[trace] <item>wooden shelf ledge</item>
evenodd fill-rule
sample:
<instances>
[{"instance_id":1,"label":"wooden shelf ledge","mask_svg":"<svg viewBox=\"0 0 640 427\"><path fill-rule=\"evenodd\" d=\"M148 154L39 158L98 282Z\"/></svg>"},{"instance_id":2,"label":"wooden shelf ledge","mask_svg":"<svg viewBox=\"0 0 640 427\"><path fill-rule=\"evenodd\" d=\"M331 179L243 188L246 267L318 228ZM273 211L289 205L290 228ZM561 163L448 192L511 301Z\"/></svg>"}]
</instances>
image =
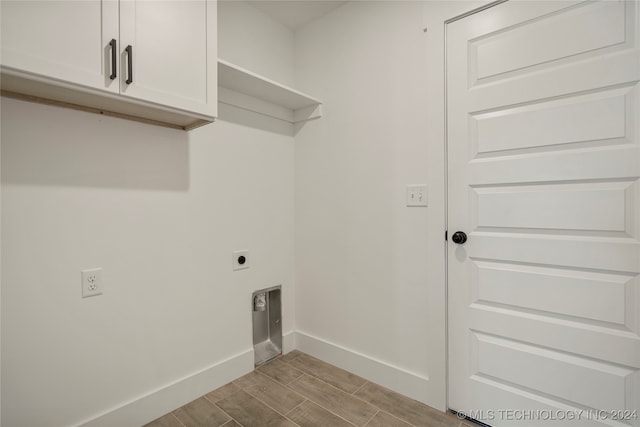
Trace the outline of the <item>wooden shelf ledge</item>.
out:
<instances>
[{"instance_id":1,"label":"wooden shelf ledge","mask_svg":"<svg viewBox=\"0 0 640 427\"><path fill-rule=\"evenodd\" d=\"M218 58L218 102L233 106L288 122L294 124L318 118L322 115L322 102L308 95Z\"/></svg>"}]
</instances>

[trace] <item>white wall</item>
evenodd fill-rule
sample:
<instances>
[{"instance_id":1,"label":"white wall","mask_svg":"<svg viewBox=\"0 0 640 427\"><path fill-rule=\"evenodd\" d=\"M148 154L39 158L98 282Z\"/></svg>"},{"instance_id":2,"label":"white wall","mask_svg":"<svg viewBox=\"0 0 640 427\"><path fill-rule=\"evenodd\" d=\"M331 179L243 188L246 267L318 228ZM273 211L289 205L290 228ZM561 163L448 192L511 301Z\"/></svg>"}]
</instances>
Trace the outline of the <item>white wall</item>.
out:
<instances>
[{"instance_id":1,"label":"white wall","mask_svg":"<svg viewBox=\"0 0 640 427\"><path fill-rule=\"evenodd\" d=\"M428 110L426 36L423 31L423 4L419 2L371 2L351 2L296 32L296 78L299 89L315 95L325 103L325 115L321 120L307 124L297 135L295 155L296 263L296 323L302 345L332 361L440 409L445 407L445 350L444 223L443 152L437 141L428 140ZM405 185L428 183L429 208L409 208L405 206ZM427 167L430 158L435 158L439 165L433 169Z\"/></svg>"},{"instance_id":2,"label":"white wall","mask_svg":"<svg viewBox=\"0 0 640 427\"><path fill-rule=\"evenodd\" d=\"M223 0L218 2L219 43L218 47L219 57L232 63L289 86L293 86L293 34L291 30L281 24L276 22L261 11L242 1L236 0Z\"/></svg>"},{"instance_id":3,"label":"white wall","mask_svg":"<svg viewBox=\"0 0 640 427\"><path fill-rule=\"evenodd\" d=\"M484 1L435 1L415 2L393 1L362 1L347 4L296 33L296 82L299 88L325 101L324 119L307 124L296 136L295 164L296 172L295 204L296 214L296 324L299 347L441 410L446 409L446 299L444 233L445 228L444 41L444 21L488 3ZM428 208L405 208L405 185L428 183Z\"/></svg>"},{"instance_id":4,"label":"white wall","mask_svg":"<svg viewBox=\"0 0 640 427\"><path fill-rule=\"evenodd\" d=\"M283 286L285 334L292 329L293 217L293 139L221 122L187 133L3 98L2 110L2 348L4 426L47 426L76 424L252 348L250 299L252 291L279 283ZM80 299L80 269L103 267L105 290L104 296ZM251 269L231 272L231 251L246 248L251 250Z\"/></svg>"},{"instance_id":5,"label":"white wall","mask_svg":"<svg viewBox=\"0 0 640 427\"><path fill-rule=\"evenodd\" d=\"M118 119L2 98L1 148L2 152L2 249L2 425L9 427L66 426L89 421L89 425L140 425L252 369L251 291L277 284L283 285L283 328L286 335L294 329L293 292L293 137L221 121L187 133ZM285 36L262 32L260 45L236 43L233 48L242 50L238 57L260 58L266 45L292 58L292 38L284 45ZM80 299L80 270L102 266L105 291L103 296ZM250 249L251 269L232 272L232 250ZM282 81L292 78L285 59L275 67L269 62L261 70ZM229 53L228 37L222 24L221 45ZM262 28L280 25L264 20ZM251 13L253 23L260 20Z\"/></svg>"}]
</instances>

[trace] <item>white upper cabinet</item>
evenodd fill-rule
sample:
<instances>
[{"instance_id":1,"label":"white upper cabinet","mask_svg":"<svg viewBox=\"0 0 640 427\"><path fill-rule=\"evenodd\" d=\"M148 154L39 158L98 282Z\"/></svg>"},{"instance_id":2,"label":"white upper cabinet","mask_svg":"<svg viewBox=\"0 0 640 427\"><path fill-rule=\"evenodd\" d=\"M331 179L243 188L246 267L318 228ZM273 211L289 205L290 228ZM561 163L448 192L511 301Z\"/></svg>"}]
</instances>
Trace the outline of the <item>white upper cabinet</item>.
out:
<instances>
[{"instance_id":1,"label":"white upper cabinet","mask_svg":"<svg viewBox=\"0 0 640 427\"><path fill-rule=\"evenodd\" d=\"M13 70L25 72L92 87L115 91L119 90L110 78L110 40L115 39L117 44L119 31L118 22L118 1L1 1L1 30L2 42L1 59L3 67L9 67Z\"/></svg>"},{"instance_id":2,"label":"white upper cabinet","mask_svg":"<svg viewBox=\"0 0 640 427\"><path fill-rule=\"evenodd\" d=\"M90 110L186 128L212 121L217 114L217 5L215 0L62 0L28 1L1 0L1 44L2 94L23 94L34 100L54 101L59 104L85 107Z\"/></svg>"},{"instance_id":3,"label":"white upper cabinet","mask_svg":"<svg viewBox=\"0 0 640 427\"><path fill-rule=\"evenodd\" d=\"M156 1L140 0L120 0L120 51L122 52L120 85L122 93L135 98L161 103L184 109L201 111L213 116L216 112L216 79L208 86L207 69L217 68L217 55L207 55L210 45L216 46L216 28L208 29L208 22L216 23L217 17L215 3L191 0ZM129 74L129 63L133 74Z\"/></svg>"}]
</instances>

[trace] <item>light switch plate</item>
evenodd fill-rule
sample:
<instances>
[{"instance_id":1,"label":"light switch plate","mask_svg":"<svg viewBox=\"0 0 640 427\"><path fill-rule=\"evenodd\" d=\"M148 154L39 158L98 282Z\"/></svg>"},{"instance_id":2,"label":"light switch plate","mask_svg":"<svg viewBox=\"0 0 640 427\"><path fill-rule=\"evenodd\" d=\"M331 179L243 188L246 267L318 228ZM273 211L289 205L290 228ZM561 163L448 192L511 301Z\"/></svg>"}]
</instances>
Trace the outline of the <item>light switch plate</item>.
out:
<instances>
[{"instance_id":1,"label":"light switch plate","mask_svg":"<svg viewBox=\"0 0 640 427\"><path fill-rule=\"evenodd\" d=\"M407 185L407 198L406 205L409 207L424 207L428 206L427 193L427 184L417 184L415 185Z\"/></svg>"}]
</instances>

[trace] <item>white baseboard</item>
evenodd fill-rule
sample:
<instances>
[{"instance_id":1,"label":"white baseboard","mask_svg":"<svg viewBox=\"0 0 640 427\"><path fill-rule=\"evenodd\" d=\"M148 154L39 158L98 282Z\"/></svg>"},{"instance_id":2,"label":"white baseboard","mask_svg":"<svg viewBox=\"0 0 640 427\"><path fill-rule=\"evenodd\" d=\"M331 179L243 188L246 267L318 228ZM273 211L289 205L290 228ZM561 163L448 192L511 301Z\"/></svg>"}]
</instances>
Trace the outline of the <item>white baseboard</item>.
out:
<instances>
[{"instance_id":1,"label":"white baseboard","mask_svg":"<svg viewBox=\"0 0 640 427\"><path fill-rule=\"evenodd\" d=\"M283 335L282 353L285 354L297 348L296 341L296 332L291 331Z\"/></svg>"},{"instance_id":2,"label":"white baseboard","mask_svg":"<svg viewBox=\"0 0 640 427\"><path fill-rule=\"evenodd\" d=\"M221 386L246 374L254 369L254 359L253 348L219 362L203 370L122 405L79 425L82 427L139 427Z\"/></svg>"},{"instance_id":3,"label":"white baseboard","mask_svg":"<svg viewBox=\"0 0 640 427\"><path fill-rule=\"evenodd\" d=\"M248 373L254 369L254 357L253 348L212 365L208 368L163 387L106 412L78 425L78 427L139 427L209 392ZM358 375L371 381L426 404L430 404L428 391L431 387L428 378L376 359L303 332L297 331L283 335L283 355L296 349Z\"/></svg>"},{"instance_id":4,"label":"white baseboard","mask_svg":"<svg viewBox=\"0 0 640 427\"><path fill-rule=\"evenodd\" d=\"M349 349L303 332L297 331L295 338L297 349L310 355L360 376L368 380L428 405L434 402L429 402L430 398L429 392L431 385L428 378L393 365L359 353Z\"/></svg>"}]
</instances>

